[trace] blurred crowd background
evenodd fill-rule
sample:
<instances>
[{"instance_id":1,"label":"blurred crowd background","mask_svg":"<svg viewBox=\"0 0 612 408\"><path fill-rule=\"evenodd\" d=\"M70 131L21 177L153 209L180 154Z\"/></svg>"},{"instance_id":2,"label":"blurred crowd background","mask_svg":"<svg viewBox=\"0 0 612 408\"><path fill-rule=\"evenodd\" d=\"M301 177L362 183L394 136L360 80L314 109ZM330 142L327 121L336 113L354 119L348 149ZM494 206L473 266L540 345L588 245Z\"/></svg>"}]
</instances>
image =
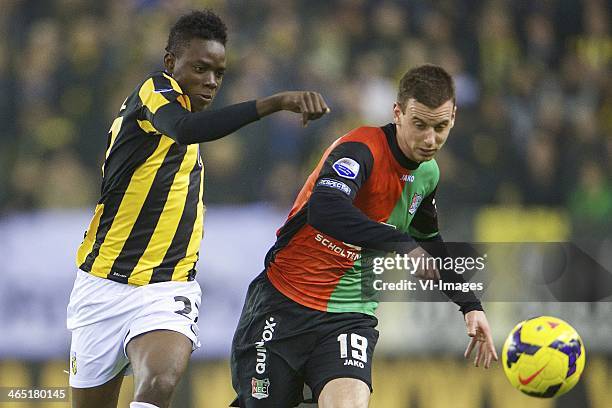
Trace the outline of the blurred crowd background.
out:
<instances>
[{"instance_id":1,"label":"blurred crowd background","mask_svg":"<svg viewBox=\"0 0 612 408\"><path fill-rule=\"evenodd\" d=\"M178 394L179 406L220 406L231 397L225 354L246 286L259 267L267 246L298 191L328 145L356 126L388 124L400 76L411 67L426 62L442 65L456 78L458 113L456 124L446 145L437 158L442 174L437 200L445 236L458 240L491 241L561 241L590 242L587 252L610 270L612 263L612 5L607 0L244 0L0 0L0 253L8 279L0 284L0 333L11 333L0 339L0 384L65 384L64 365L69 339L63 325L65 306L73 278L73 255L98 197L107 132L121 104L148 72L161 69L168 31L178 16L192 9L211 7L225 20L229 30L227 75L213 108L286 90L308 89L322 92L333 113L303 129L299 115L277 114L242 129L237 134L202 146L206 177L205 202L210 208L200 274L210 306L201 323L210 340L202 354L216 349L206 362L196 364ZM374 369L381 393L375 393L373 406L568 407L608 407L611 382L612 302L573 305L488 305L499 347L509 329L526 315L547 311L570 320L587 339L587 350L597 351L575 393L556 405L511 394L499 367L492 376L466 372L465 363L455 361L463 345L453 339L464 331L458 316L448 314L448 305L381 305L380 369ZM409 378L413 370L454 392L434 394ZM255 243L253 253L236 257L230 245L239 246L240 239ZM430 356L416 361L396 357L416 352ZM34 272L43 284L33 287L27 277ZM586 276L582 283L596 288L601 283ZM23 295L29 297L28 307L16 306ZM43 270L32 251L47 260ZM238 276L236 285L226 285L229 275ZM239 234L227 222L243 227ZM469 376L472 387L460 382Z\"/></svg>"},{"instance_id":2,"label":"blurred crowd background","mask_svg":"<svg viewBox=\"0 0 612 408\"><path fill-rule=\"evenodd\" d=\"M334 113L303 130L296 115L276 115L241 131L238 135L202 147L207 171L206 203L272 202L286 208L315 164L325 146L354 127L364 124L381 125L389 122L399 77L410 67L429 61L446 67L457 79L458 122L438 160L443 174L439 193L457 205L535 205L567 208L576 221L596 226L609 225L612 214L612 70L612 43L609 1L601 0L482 1L368 0L266 0L254 2L233 0L2 0L0 18L0 113L3 126L0 138L0 209L3 214L44 208L90 207L96 201L107 131L122 101L148 71L160 70L169 26L186 10L212 6L229 26L228 71L215 107L290 89L313 89L324 94Z\"/></svg>"}]
</instances>

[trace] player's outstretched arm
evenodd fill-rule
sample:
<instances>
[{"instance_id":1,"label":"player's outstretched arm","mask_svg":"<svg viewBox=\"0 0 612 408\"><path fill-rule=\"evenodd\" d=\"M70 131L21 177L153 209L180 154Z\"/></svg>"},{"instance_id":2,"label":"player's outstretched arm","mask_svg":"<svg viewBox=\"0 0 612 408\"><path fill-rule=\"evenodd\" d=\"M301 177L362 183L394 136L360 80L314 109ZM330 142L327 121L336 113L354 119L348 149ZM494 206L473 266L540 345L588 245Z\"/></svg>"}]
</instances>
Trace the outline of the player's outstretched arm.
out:
<instances>
[{"instance_id":1,"label":"player's outstretched arm","mask_svg":"<svg viewBox=\"0 0 612 408\"><path fill-rule=\"evenodd\" d=\"M213 110L206 110L198 112L191 112L187 110L178 103L168 103L157 110L154 114L149 111L145 113L147 119L152 122L155 128L162 133L170 137L180 144L190 144L206 142L216 140L232 133L244 126L272 113L285 110L302 114L302 121L304 125L310 120L318 119L330 110L321 95L315 92L298 91L280 93L259 100L240 103Z\"/></svg>"},{"instance_id":2,"label":"player's outstretched arm","mask_svg":"<svg viewBox=\"0 0 612 408\"><path fill-rule=\"evenodd\" d=\"M472 337L464 354L465 359L469 359L473 350L477 348L474 364L477 367L484 364L484 368L487 369L490 367L492 360L498 361L498 356L495 349L488 321L484 312L480 310L472 310L464 315L468 337Z\"/></svg>"}]
</instances>

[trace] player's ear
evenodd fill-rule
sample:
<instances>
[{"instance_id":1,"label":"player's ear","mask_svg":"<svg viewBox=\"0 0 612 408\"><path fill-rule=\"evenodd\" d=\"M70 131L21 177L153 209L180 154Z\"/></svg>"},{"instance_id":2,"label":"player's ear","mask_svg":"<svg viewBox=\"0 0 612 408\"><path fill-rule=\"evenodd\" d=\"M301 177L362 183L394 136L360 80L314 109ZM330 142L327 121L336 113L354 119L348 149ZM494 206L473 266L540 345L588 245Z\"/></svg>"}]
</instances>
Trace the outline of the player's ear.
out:
<instances>
[{"instance_id":1,"label":"player's ear","mask_svg":"<svg viewBox=\"0 0 612 408\"><path fill-rule=\"evenodd\" d=\"M165 56L164 57L164 63L165 69L169 74L173 74L176 58L174 54L170 52L166 52Z\"/></svg>"},{"instance_id":2,"label":"player's ear","mask_svg":"<svg viewBox=\"0 0 612 408\"><path fill-rule=\"evenodd\" d=\"M399 102L395 102L393 106L393 120L396 125L400 124L400 116L403 112L402 111L401 104L400 106Z\"/></svg>"},{"instance_id":3,"label":"player's ear","mask_svg":"<svg viewBox=\"0 0 612 408\"><path fill-rule=\"evenodd\" d=\"M454 125L456 116L457 106L455 105L454 104L453 109L452 115L451 118L450 127L451 129Z\"/></svg>"}]
</instances>

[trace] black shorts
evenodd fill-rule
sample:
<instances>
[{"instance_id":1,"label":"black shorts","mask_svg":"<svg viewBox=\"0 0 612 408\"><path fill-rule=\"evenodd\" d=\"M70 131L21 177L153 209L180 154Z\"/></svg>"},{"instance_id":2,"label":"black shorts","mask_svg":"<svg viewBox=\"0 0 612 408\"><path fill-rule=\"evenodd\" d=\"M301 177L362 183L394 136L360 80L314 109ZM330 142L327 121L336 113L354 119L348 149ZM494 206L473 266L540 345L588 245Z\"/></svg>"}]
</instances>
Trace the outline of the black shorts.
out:
<instances>
[{"instance_id":1,"label":"black shorts","mask_svg":"<svg viewBox=\"0 0 612 408\"><path fill-rule=\"evenodd\" d=\"M304 400L304 383L312 389L312 399L315 403L325 384L334 378L355 378L363 381L371 388L371 368L373 352L378 338L378 332L375 328L378 322L375 317L359 313L331 313L315 310L301 305L284 296L270 283L264 271L250 284L241 316L233 340L231 356L232 383L238 397L231 406L246 407L294 407Z\"/></svg>"}]
</instances>

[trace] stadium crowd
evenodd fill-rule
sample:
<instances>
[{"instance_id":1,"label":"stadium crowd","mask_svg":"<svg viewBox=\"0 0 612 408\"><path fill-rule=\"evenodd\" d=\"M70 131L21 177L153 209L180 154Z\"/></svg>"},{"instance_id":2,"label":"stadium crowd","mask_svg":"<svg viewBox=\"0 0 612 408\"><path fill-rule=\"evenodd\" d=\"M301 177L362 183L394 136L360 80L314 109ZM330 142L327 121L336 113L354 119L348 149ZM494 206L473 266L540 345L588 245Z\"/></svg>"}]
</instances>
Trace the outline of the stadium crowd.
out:
<instances>
[{"instance_id":1,"label":"stadium crowd","mask_svg":"<svg viewBox=\"0 0 612 408\"><path fill-rule=\"evenodd\" d=\"M229 137L203 146L207 185L204 199L208 204L265 201L287 208L325 146L358 124L382 125L390 121L398 78L409 67L425 62L443 65L456 77L458 120L445 149L437 156L443 175L439 198L458 206L531 205L567 208L578 226L612 224L612 40L609 3L604 0L481 1L369 0L269 0L253 2L233 0L2 0L0 7L0 123L0 214L47 208L91 207L95 204L108 129L123 100L147 72L161 68L168 27L185 10L210 6L226 19L229 28L228 69L222 90L213 108L287 89L312 89L323 93L333 110L331 115L302 129L299 119L288 114L265 119Z\"/></svg>"}]
</instances>

